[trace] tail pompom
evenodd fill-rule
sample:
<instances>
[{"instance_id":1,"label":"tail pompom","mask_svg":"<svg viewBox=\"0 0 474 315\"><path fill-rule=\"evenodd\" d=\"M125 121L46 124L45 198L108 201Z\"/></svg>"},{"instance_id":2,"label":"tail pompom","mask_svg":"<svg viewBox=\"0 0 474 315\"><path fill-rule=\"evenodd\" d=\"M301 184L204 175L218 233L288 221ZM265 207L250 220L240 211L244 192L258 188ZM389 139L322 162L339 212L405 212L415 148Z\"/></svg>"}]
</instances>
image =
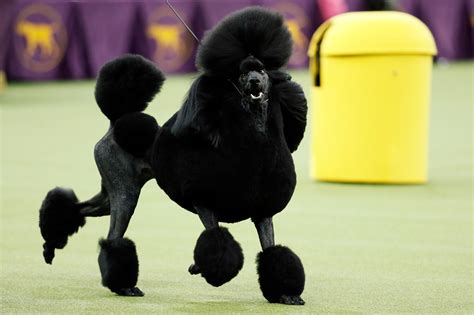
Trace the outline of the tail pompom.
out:
<instances>
[{"instance_id":1,"label":"tail pompom","mask_svg":"<svg viewBox=\"0 0 474 315\"><path fill-rule=\"evenodd\" d=\"M229 281L237 275L243 266L244 258L240 244L236 241L227 229L222 227L216 227L211 229L203 231L197 241L194 251L194 261L199 268L201 275L205 278L208 283L216 287L220 286Z\"/></svg>"},{"instance_id":2,"label":"tail pompom","mask_svg":"<svg viewBox=\"0 0 474 315\"><path fill-rule=\"evenodd\" d=\"M154 97L160 90L165 80L164 74L150 61L139 55L134 55L128 54L108 62L101 69L96 83L95 94L96 101L103 113L113 122L114 122L124 114L143 111Z\"/></svg>"},{"instance_id":3,"label":"tail pompom","mask_svg":"<svg viewBox=\"0 0 474 315\"><path fill-rule=\"evenodd\" d=\"M84 226L85 222L85 218L79 213L78 200L74 192L70 189L60 188L58 187L49 191L44 200L39 211L39 225L42 237L45 241L43 248L43 255L46 263L51 264L54 257L54 250L65 248L69 236L77 232L80 227Z\"/></svg>"}]
</instances>

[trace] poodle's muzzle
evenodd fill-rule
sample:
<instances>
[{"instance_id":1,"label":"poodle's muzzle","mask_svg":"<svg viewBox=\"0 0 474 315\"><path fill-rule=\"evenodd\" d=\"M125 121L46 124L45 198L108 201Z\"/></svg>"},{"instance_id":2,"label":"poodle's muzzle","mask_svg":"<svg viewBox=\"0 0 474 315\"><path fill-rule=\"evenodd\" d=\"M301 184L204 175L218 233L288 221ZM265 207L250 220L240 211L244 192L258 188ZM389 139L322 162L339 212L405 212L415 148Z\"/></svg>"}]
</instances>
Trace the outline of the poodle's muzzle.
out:
<instances>
[{"instance_id":1,"label":"poodle's muzzle","mask_svg":"<svg viewBox=\"0 0 474 315\"><path fill-rule=\"evenodd\" d=\"M269 81L268 76L264 70L254 71L250 71L241 75L239 80L243 93L244 100L248 103L252 105L256 105L266 103L268 99Z\"/></svg>"}]
</instances>

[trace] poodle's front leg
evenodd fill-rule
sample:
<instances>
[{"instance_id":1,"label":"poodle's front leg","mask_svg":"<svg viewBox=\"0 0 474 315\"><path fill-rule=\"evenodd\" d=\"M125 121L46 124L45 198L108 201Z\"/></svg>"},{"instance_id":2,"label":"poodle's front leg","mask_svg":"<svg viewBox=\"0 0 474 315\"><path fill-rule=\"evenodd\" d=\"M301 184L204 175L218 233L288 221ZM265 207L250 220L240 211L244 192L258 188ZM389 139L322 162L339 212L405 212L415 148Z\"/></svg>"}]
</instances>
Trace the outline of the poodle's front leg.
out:
<instances>
[{"instance_id":1,"label":"poodle's front leg","mask_svg":"<svg viewBox=\"0 0 474 315\"><path fill-rule=\"evenodd\" d=\"M206 208L202 207L198 207L196 206L195 208L198 215L202 223L207 230L214 228L218 226L218 222L217 218L214 213L214 212Z\"/></svg>"},{"instance_id":2,"label":"poodle's front leg","mask_svg":"<svg viewBox=\"0 0 474 315\"><path fill-rule=\"evenodd\" d=\"M200 219L206 230L209 230L213 228L218 227L218 222L216 217L213 212L206 208L202 207L195 207L195 209ZM188 269L188 272L192 275L200 274L201 272L200 268L199 267L196 263L192 263Z\"/></svg>"},{"instance_id":3,"label":"poodle's front leg","mask_svg":"<svg viewBox=\"0 0 474 315\"><path fill-rule=\"evenodd\" d=\"M304 288L305 278L304 269L299 257L288 248L280 245L274 245L274 234L272 218L268 217L254 221L263 251L258 254L257 259L257 271L259 275L259 279L260 287L265 298L272 303L278 303L292 305L303 305L305 302L300 296Z\"/></svg>"},{"instance_id":4,"label":"poodle's front leg","mask_svg":"<svg viewBox=\"0 0 474 315\"><path fill-rule=\"evenodd\" d=\"M205 230L201 234L196 243L194 251L194 263L187 269L192 275L201 274L206 280L210 284L217 287L229 281L238 274L243 265L243 256L240 244L236 242L228 230L218 225L218 219L214 212L208 208L195 206L195 210L204 226Z\"/></svg>"},{"instance_id":5,"label":"poodle's front leg","mask_svg":"<svg viewBox=\"0 0 474 315\"><path fill-rule=\"evenodd\" d=\"M268 217L255 222L255 226L257 230L261 246L263 250L264 250L269 247L274 246L274 234L272 217Z\"/></svg>"}]
</instances>

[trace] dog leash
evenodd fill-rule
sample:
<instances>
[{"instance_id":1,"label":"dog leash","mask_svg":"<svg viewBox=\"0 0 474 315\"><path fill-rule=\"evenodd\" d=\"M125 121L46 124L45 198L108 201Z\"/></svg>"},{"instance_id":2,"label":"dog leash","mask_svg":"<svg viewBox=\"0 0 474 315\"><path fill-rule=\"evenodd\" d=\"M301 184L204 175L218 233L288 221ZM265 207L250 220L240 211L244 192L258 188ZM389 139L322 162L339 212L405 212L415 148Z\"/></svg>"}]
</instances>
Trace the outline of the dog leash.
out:
<instances>
[{"instance_id":1,"label":"dog leash","mask_svg":"<svg viewBox=\"0 0 474 315\"><path fill-rule=\"evenodd\" d=\"M170 0L166 0L167 5L168 5L173 12L186 28L189 32L196 40L199 44L200 42L200 41L195 34L191 29L185 22L182 18L174 8L169 1Z\"/></svg>"}]
</instances>

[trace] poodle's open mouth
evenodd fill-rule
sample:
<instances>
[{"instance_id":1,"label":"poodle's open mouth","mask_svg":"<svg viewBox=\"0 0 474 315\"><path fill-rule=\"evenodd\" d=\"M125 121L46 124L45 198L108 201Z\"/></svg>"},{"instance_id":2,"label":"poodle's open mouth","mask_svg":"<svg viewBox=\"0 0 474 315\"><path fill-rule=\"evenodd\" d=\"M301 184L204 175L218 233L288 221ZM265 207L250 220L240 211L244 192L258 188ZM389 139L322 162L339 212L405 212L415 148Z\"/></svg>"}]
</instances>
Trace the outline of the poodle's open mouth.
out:
<instances>
[{"instance_id":1,"label":"poodle's open mouth","mask_svg":"<svg viewBox=\"0 0 474 315\"><path fill-rule=\"evenodd\" d=\"M257 96L256 94L255 96L252 92L250 95L252 100L259 100L263 98L263 92L260 91Z\"/></svg>"},{"instance_id":2,"label":"poodle's open mouth","mask_svg":"<svg viewBox=\"0 0 474 315\"><path fill-rule=\"evenodd\" d=\"M265 97L265 94L263 90L259 87L253 87L255 88L247 89L245 92L245 94L250 102L256 104L260 103L260 102L264 101Z\"/></svg>"}]
</instances>

